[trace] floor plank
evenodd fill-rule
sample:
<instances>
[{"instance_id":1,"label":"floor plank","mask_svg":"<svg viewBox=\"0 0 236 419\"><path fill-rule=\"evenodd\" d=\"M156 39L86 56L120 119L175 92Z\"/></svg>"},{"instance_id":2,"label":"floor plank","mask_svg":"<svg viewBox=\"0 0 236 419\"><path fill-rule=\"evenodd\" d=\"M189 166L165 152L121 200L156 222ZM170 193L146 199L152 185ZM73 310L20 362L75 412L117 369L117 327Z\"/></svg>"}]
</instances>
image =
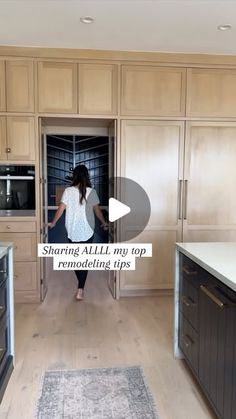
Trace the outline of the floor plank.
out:
<instances>
[{"instance_id":1,"label":"floor plank","mask_svg":"<svg viewBox=\"0 0 236 419\"><path fill-rule=\"evenodd\" d=\"M16 336L16 355L15 368L0 407L0 417L6 419L33 419L40 389L43 372L47 369L67 369L139 365L143 367L147 382L153 394L161 419L200 419L215 418L185 365L183 361L175 360L173 354L173 297L150 297L124 298L117 301L113 300L107 286L106 273L90 273L86 286L86 293L84 302L75 301L76 282L73 273L54 272L50 281L47 297L42 304L20 304L16 306L15 326Z\"/></svg>"}]
</instances>

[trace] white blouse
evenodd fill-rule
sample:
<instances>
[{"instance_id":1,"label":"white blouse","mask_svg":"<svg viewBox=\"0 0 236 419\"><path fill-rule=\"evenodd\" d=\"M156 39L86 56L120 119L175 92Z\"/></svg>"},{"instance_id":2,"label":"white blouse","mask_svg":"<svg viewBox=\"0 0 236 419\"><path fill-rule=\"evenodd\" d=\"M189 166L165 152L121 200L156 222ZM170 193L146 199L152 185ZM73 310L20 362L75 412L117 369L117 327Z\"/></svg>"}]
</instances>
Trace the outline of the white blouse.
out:
<instances>
[{"instance_id":1,"label":"white blouse","mask_svg":"<svg viewBox=\"0 0 236 419\"><path fill-rule=\"evenodd\" d=\"M60 201L66 205L66 210L65 225L69 239L73 242L87 241L94 234L95 222L94 212L93 207L99 203L99 199L97 194L95 190L89 187L86 188L86 202L84 199L81 205L80 200L81 195L77 186L72 186L67 188L66 188Z\"/></svg>"}]
</instances>

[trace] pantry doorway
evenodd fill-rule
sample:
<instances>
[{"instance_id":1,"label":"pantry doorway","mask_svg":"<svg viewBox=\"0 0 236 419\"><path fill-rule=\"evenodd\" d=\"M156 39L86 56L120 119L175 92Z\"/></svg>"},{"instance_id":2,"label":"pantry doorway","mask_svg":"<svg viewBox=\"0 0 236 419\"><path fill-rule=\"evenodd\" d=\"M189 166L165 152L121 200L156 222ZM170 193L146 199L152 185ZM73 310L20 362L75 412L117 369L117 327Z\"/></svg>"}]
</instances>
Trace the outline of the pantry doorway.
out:
<instances>
[{"instance_id":1,"label":"pantry doorway","mask_svg":"<svg viewBox=\"0 0 236 419\"><path fill-rule=\"evenodd\" d=\"M92 185L96 190L100 200L100 206L106 220L108 221L108 205L110 197L117 197L116 183L117 169L117 147L116 120L53 118L40 118L41 139L41 234L41 243L68 243L65 227L64 215L60 218L55 229L50 230L50 224L58 207L64 189L70 185L72 172L76 165L83 164L88 168ZM95 228L94 243L115 243L117 239L117 228L116 223L109 223L109 231L103 231L98 220L96 219ZM52 271L52 258L42 258L41 269L41 299L43 300L47 292L49 278ZM116 270L106 272L108 286L113 298L119 299L119 278Z\"/></svg>"}]
</instances>

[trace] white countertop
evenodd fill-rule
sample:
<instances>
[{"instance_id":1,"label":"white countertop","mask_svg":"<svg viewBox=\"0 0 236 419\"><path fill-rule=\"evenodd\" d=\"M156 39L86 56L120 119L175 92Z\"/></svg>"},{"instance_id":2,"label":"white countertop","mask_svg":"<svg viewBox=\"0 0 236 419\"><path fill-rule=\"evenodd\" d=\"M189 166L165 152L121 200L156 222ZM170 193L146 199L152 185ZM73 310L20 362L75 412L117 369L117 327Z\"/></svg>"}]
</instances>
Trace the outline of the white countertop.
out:
<instances>
[{"instance_id":1,"label":"white countertop","mask_svg":"<svg viewBox=\"0 0 236 419\"><path fill-rule=\"evenodd\" d=\"M12 248L12 243L10 242L0 242L0 259L5 256L10 248Z\"/></svg>"},{"instance_id":2,"label":"white countertop","mask_svg":"<svg viewBox=\"0 0 236 419\"><path fill-rule=\"evenodd\" d=\"M236 242L205 242L201 243L197 243L177 243L177 250L180 251L218 279L233 290L236 291Z\"/></svg>"}]
</instances>

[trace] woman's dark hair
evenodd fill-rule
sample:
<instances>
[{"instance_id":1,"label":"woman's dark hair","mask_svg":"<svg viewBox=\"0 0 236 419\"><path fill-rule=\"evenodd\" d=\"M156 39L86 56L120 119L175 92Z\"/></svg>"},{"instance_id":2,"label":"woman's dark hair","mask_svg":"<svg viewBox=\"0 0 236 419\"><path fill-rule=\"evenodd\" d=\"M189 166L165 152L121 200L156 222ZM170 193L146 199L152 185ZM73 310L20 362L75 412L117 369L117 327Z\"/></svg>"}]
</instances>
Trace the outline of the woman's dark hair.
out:
<instances>
[{"instance_id":1,"label":"woman's dark hair","mask_svg":"<svg viewBox=\"0 0 236 419\"><path fill-rule=\"evenodd\" d=\"M84 199L86 202L86 187L91 187L91 183L88 170L86 166L84 165L79 165L74 168L73 173L72 182L72 186L77 186L79 187L79 191L81 195L80 199L80 203L82 204Z\"/></svg>"}]
</instances>

